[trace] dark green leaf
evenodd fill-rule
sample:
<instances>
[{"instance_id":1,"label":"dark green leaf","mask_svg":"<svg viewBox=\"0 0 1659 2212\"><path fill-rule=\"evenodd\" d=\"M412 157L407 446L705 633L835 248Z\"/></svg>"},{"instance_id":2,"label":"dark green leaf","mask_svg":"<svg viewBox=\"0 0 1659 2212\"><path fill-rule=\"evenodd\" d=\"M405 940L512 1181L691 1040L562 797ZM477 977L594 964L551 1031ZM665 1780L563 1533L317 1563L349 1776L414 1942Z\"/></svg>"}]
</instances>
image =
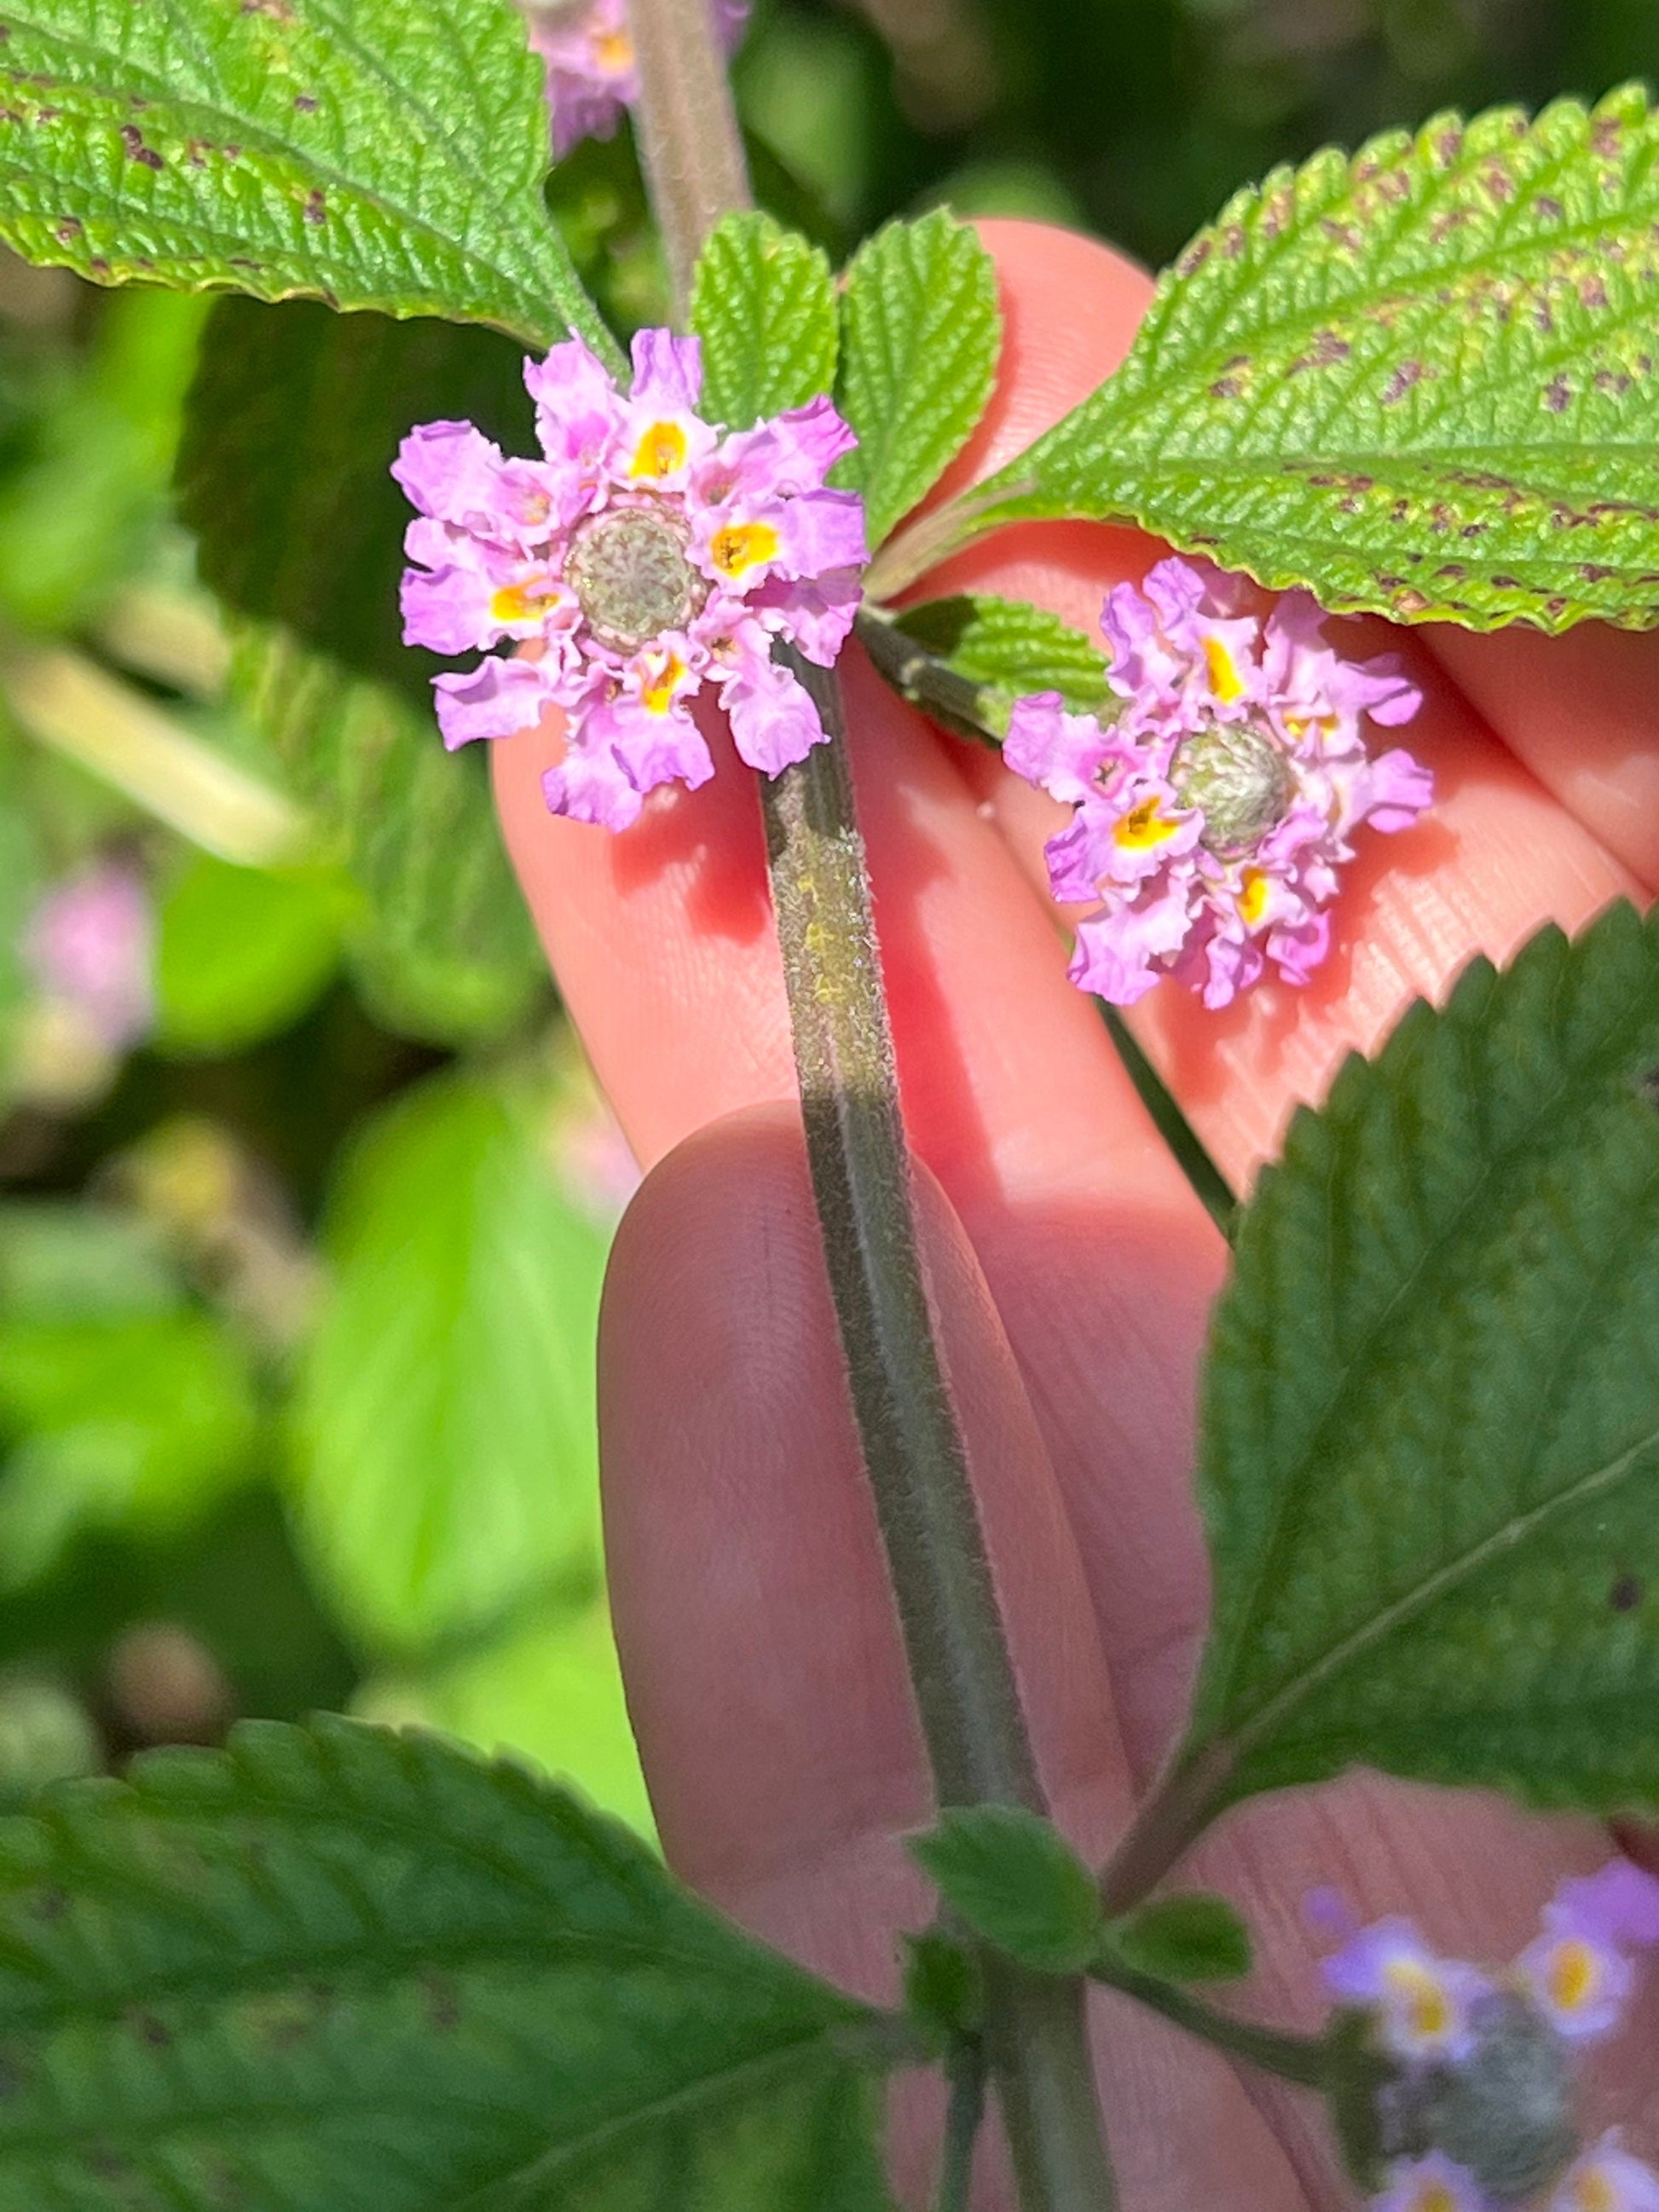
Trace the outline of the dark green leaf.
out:
<instances>
[{"instance_id":1,"label":"dark green leaf","mask_svg":"<svg viewBox=\"0 0 1659 2212\"><path fill-rule=\"evenodd\" d=\"M33 261L63 264L106 283L137 277L185 289L232 288L271 301L306 293L337 307L492 323L533 343L551 343L568 324L605 343L540 197L549 155L542 63L529 52L520 17L493 0L295 0L235 9L206 0L136 10L124 0L28 0L8 11L0 76L8 100L0 127L0 238Z\"/></svg>"},{"instance_id":2,"label":"dark green leaf","mask_svg":"<svg viewBox=\"0 0 1659 2212\"><path fill-rule=\"evenodd\" d=\"M1305 585L1331 610L1373 609L1401 619L1448 618L1479 629L1522 619L1553 630L1592 616L1634 627L1659 622L1659 400L1651 296L1659 264L1659 124L1638 88L1625 88L1594 108L1559 101L1530 125L1513 108L1380 137L1352 160L1330 149L1238 195L1165 275L1128 359L1095 395L990 481L971 531L1032 515L1123 516L1274 587Z\"/></svg>"},{"instance_id":3,"label":"dark green leaf","mask_svg":"<svg viewBox=\"0 0 1659 2212\"><path fill-rule=\"evenodd\" d=\"M1097 1947L1103 1920L1095 1879L1051 1825L1022 1808L994 1804L945 1810L934 1831L910 1840L909 1848L951 1906L975 1931L1021 1962L1041 1972L1080 1972Z\"/></svg>"},{"instance_id":4,"label":"dark green leaf","mask_svg":"<svg viewBox=\"0 0 1659 2212\"><path fill-rule=\"evenodd\" d=\"M1350 1060L1322 1113L1301 1112L1240 1224L1233 1277L1218 1310L1206 1375L1201 1483L1214 1565L1216 1616L1176 1791L1195 1814L1255 1791L1330 1777L1355 1761L1444 1783L1505 1786L1540 1803L1609 1810L1659 1805L1659 1124L1650 1072L1659 1066L1659 927L1620 905L1573 944L1546 929L1503 975L1476 962L1442 1014L1415 1006L1373 1063Z\"/></svg>"},{"instance_id":5,"label":"dark green leaf","mask_svg":"<svg viewBox=\"0 0 1659 2212\"><path fill-rule=\"evenodd\" d=\"M690 309L691 326L702 342L705 377L702 410L710 420L745 429L761 417L805 404L834 386L839 341L838 308L830 264L823 252L761 213L728 215L710 235L698 265Z\"/></svg>"},{"instance_id":6,"label":"dark green leaf","mask_svg":"<svg viewBox=\"0 0 1659 2212\"><path fill-rule=\"evenodd\" d=\"M376 1006L394 1024L441 1042L502 1034L522 1018L547 982L544 963L500 841L483 759L446 755L431 714L382 685L357 680L326 656L308 653L281 631L249 631L240 641L232 677L232 691L250 723L286 768L294 787L324 816L351 875L368 896L371 915L355 933L355 959Z\"/></svg>"},{"instance_id":7,"label":"dark green leaf","mask_svg":"<svg viewBox=\"0 0 1659 2212\"><path fill-rule=\"evenodd\" d=\"M1103 1935L1102 1948L1139 1972L1173 1981L1203 1981L1239 1978L1250 1972L1252 1949L1249 1931L1237 1912L1223 1897L1194 1892L1161 1898L1109 1924Z\"/></svg>"},{"instance_id":8,"label":"dark green leaf","mask_svg":"<svg viewBox=\"0 0 1659 2212\"><path fill-rule=\"evenodd\" d=\"M417 421L471 419L512 453L536 452L521 349L495 332L428 321L400 324L378 315L341 317L305 301L273 308L244 299L217 302L205 326L177 469L181 514L199 539L202 578L228 605L246 615L277 621L349 669L398 686L429 714L429 676L447 663L403 645L398 601L404 532L414 512L389 472L401 439Z\"/></svg>"},{"instance_id":9,"label":"dark green leaf","mask_svg":"<svg viewBox=\"0 0 1659 2212\"><path fill-rule=\"evenodd\" d=\"M329 1720L306 1732L261 1723L240 1729L228 1753L167 1753L140 1762L131 1787L70 1785L0 1831L0 2020L9 2094L0 2103L0 2208L26 2212L58 2203L81 2212L890 2212L872 2126L883 2022L869 2010L753 1943L683 1892L626 1832L512 1767L489 1767L438 1742Z\"/></svg>"},{"instance_id":10,"label":"dark green leaf","mask_svg":"<svg viewBox=\"0 0 1659 2212\"><path fill-rule=\"evenodd\" d=\"M974 232L939 209L915 222L891 222L859 249L848 270L843 295L840 408L861 442L839 467L835 480L864 495L870 544L873 550L929 490L978 423L993 387L1002 336L994 264Z\"/></svg>"},{"instance_id":11,"label":"dark green leaf","mask_svg":"<svg viewBox=\"0 0 1659 2212\"><path fill-rule=\"evenodd\" d=\"M889 618L867 609L860 624L860 635L879 670L902 693L946 726L1000 738L1006 736L1012 711L1019 698L1057 691L1073 711L1104 715L1116 708L1107 685L1105 659L1085 635L1041 607L986 595L963 595L920 604Z\"/></svg>"},{"instance_id":12,"label":"dark green leaf","mask_svg":"<svg viewBox=\"0 0 1659 2212\"><path fill-rule=\"evenodd\" d=\"M302 1527L326 1587L349 1626L369 1648L407 1656L455 1634L483 1628L573 1576L592 1576L597 1522L593 1346L607 1237L560 1194L524 1106L472 1079L447 1076L404 1096L377 1125L338 1188L327 1245L337 1271L334 1290L305 1362L299 1390L299 1504Z\"/></svg>"},{"instance_id":13,"label":"dark green leaf","mask_svg":"<svg viewBox=\"0 0 1659 2212\"><path fill-rule=\"evenodd\" d=\"M981 2024L983 2011L983 1975L976 1955L939 1928L904 1937L906 2007L908 2013L931 2042L942 2050L962 2036L975 2033Z\"/></svg>"},{"instance_id":14,"label":"dark green leaf","mask_svg":"<svg viewBox=\"0 0 1659 2212\"><path fill-rule=\"evenodd\" d=\"M170 884L161 903L155 963L159 1043L165 1050L217 1054L234 1051L289 1026L317 996L339 963L343 927L353 902L350 888L328 871L269 872L232 866L204 854L192 857Z\"/></svg>"}]
</instances>

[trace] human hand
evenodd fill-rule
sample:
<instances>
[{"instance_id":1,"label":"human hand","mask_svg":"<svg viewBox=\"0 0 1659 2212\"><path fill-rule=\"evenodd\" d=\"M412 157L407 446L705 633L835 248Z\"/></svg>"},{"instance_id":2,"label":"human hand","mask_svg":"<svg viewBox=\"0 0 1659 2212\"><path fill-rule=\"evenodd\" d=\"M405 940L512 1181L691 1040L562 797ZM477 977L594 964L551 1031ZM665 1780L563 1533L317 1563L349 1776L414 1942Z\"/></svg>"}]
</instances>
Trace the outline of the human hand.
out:
<instances>
[{"instance_id":1,"label":"human hand","mask_svg":"<svg viewBox=\"0 0 1659 2212\"><path fill-rule=\"evenodd\" d=\"M552 725L493 749L506 833L569 1006L649 1178L620 1231L601 1330L601 1412L613 1601L631 1702L669 1858L689 1881L764 1936L853 1986L891 1994L896 1930L926 1921L927 1897L898 1839L929 1818L924 1765L846 1398L798 1133L788 1030L754 794L735 773L659 799L618 839L545 815L538 781L559 740ZM1058 811L986 753L936 734L849 654L842 666L911 1139L925 1166L934 1287L1028 1711L1057 1818L1080 1850L1103 1856L1180 1720L1206 1614L1206 1573L1191 1482L1194 1376L1224 1247L1144 1115L1092 1006L1070 986L1040 855ZM1437 995L1474 951L1504 957L1547 917L1571 928L1621 892L1644 901L1659 873L1659 748L1643 746L1659 641L1584 629L1561 640L1421 632L1395 637L1428 696L1411 746L1437 773L1437 808L1416 831L1363 844L1336 915L1334 955L1304 992L1266 983L1218 1015L1167 987L1136 1011L1133 1024L1225 1173L1245 1182L1298 1098L1320 1097L1345 1048L1375 1045L1415 994ZM1542 1822L1492 1798L1356 1778L1234 1813L1183 1871L1234 1896L1257 1931L1261 1966L1242 2007L1275 2023L1311 2025L1321 2008L1302 1893L1334 1881L1362 1912L1411 1911L1444 1948L1500 1958L1520 1948L1559 1873L1605 1859L1607 1838L1587 1823ZM1291 2212L1349 2203L1311 2106L1103 1996L1103 2087L1126 2212ZM1146 279L1098 246L1028 225L986 224L1009 317L1001 390L953 480L985 474L1092 387L1122 354L1149 292ZM1155 557L1136 532L1035 524L1002 533L927 582L1036 598L1091 631L1107 586ZM1648 2014L1623 2040L1626 2074L1601 2085L1637 2148L1659 2149L1659 2084L1637 2074ZM927 2166L920 2125L904 2130L900 2165L913 2196Z\"/></svg>"}]
</instances>

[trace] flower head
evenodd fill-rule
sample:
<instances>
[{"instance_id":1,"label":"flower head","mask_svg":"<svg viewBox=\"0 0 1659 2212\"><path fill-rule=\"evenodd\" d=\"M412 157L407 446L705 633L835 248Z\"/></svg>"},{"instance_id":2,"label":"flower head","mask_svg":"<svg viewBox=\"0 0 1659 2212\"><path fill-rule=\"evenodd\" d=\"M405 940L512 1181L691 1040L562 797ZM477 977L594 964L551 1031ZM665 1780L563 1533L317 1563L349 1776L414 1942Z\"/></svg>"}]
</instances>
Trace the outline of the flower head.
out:
<instances>
[{"instance_id":1,"label":"flower head","mask_svg":"<svg viewBox=\"0 0 1659 2212\"><path fill-rule=\"evenodd\" d=\"M689 710L705 685L719 694L742 758L770 775L803 757L825 733L811 697L771 653L775 639L792 642L808 660L831 665L853 623L866 552L862 505L855 495L825 489L828 470L855 441L827 398L729 434L697 414L702 373L698 341L648 329L634 339L632 390L625 396L580 337L526 365L544 458L511 460L468 422L424 423L404 440L392 472L420 514L405 533L404 639L447 654L505 643L535 644L538 659L486 658L470 671L434 678L439 722L447 745L511 734L534 723L550 702L563 707L570 721L567 756L544 783L551 811L621 830L635 818L647 792L672 780L695 787L713 774L709 751Z\"/></svg>"},{"instance_id":2,"label":"flower head","mask_svg":"<svg viewBox=\"0 0 1659 2212\"><path fill-rule=\"evenodd\" d=\"M545 61L555 159L562 159L585 137L607 138L613 135L622 112L637 100L639 89L634 48L626 21L624 0L526 0L531 46ZM728 52L737 45L748 12L748 0L711 0L718 33Z\"/></svg>"},{"instance_id":3,"label":"flower head","mask_svg":"<svg viewBox=\"0 0 1659 2212\"><path fill-rule=\"evenodd\" d=\"M22 942L23 958L43 1001L73 1016L90 1042L109 1055L121 1053L147 1033L155 1017L151 975L153 927L150 903L143 879L133 868L106 861L57 884L40 899L27 925Z\"/></svg>"},{"instance_id":4,"label":"flower head","mask_svg":"<svg viewBox=\"0 0 1659 2212\"><path fill-rule=\"evenodd\" d=\"M1072 823L1047 848L1054 896L1093 907L1079 925L1072 979L1115 1004L1131 1004L1170 974L1219 1008L1257 979L1270 961L1288 981L1304 983L1329 950L1328 909L1361 823L1389 832L1408 827L1431 800L1431 775L1401 749L1368 757L1361 734L1362 717L1391 726L1414 716L1421 696L1390 656L1354 665L1323 643L1319 611L1301 594L1281 600L1267 618L1234 611L1216 573L1176 558L1158 563L1139 587L1121 584L1107 599L1102 626L1112 652L1108 681L1124 705L1113 721L1066 713L1055 693L1023 700L1013 712L1004 751L1010 767L1075 808Z\"/></svg>"}]
</instances>

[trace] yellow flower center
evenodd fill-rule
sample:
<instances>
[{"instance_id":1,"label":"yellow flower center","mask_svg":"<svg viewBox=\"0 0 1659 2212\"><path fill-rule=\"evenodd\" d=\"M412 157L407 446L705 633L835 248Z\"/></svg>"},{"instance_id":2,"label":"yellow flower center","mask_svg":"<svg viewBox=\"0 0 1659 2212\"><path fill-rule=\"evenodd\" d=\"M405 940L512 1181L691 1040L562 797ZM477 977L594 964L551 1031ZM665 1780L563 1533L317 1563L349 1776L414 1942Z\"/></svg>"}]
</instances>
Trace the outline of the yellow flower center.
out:
<instances>
[{"instance_id":1,"label":"yellow flower center","mask_svg":"<svg viewBox=\"0 0 1659 2212\"><path fill-rule=\"evenodd\" d=\"M1401 2002L1407 2031L1414 2039L1425 2043L1437 2042L1444 2038L1452 2026L1453 2015L1449 1997L1443 1983L1429 1971L1413 1961L1399 1960L1389 1966L1385 1975L1390 1989Z\"/></svg>"},{"instance_id":2,"label":"yellow flower center","mask_svg":"<svg viewBox=\"0 0 1659 2212\"><path fill-rule=\"evenodd\" d=\"M1245 686L1236 664L1224 644L1213 635L1204 640L1204 651L1212 687L1217 697L1225 704L1242 696Z\"/></svg>"},{"instance_id":3,"label":"yellow flower center","mask_svg":"<svg viewBox=\"0 0 1659 2212\"><path fill-rule=\"evenodd\" d=\"M1570 2014L1578 2011L1595 1996L1600 1978L1598 1957L1591 1947L1579 1940L1569 1939L1557 1944L1550 1958L1547 1978L1551 2000L1560 2012Z\"/></svg>"},{"instance_id":4,"label":"yellow flower center","mask_svg":"<svg viewBox=\"0 0 1659 2212\"><path fill-rule=\"evenodd\" d=\"M1412 2212L1460 2212L1454 2192L1444 2182L1436 2180L1427 2184L1419 2195Z\"/></svg>"},{"instance_id":5,"label":"yellow flower center","mask_svg":"<svg viewBox=\"0 0 1659 2212\"><path fill-rule=\"evenodd\" d=\"M1620 2199L1615 2186L1601 2167L1593 2165L1575 2178L1572 2191L1573 2212L1618 2212Z\"/></svg>"},{"instance_id":6,"label":"yellow flower center","mask_svg":"<svg viewBox=\"0 0 1659 2212\"><path fill-rule=\"evenodd\" d=\"M1139 851L1153 848L1175 835L1178 825L1170 821L1160 811L1160 802L1157 795L1145 800L1119 821L1113 831L1115 842L1125 850Z\"/></svg>"},{"instance_id":7,"label":"yellow flower center","mask_svg":"<svg viewBox=\"0 0 1659 2212\"><path fill-rule=\"evenodd\" d=\"M639 441L629 472L634 479L660 479L673 474L685 465L689 449L684 432L677 422L660 420L650 425Z\"/></svg>"},{"instance_id":8,"label":"yellow flower center","mask_svg":"<svg viewBox=\"0 0 1659 2212\"><path fill-rule=\"evenodd\" d=\"M739 578L753 568L774 559L780 550L781 541L777 531L767 523L729 525L717 532L711 541L710 557L720 574L732 580Z\"/></svg>"},{"instance_id":9,"label":"yellow flower center","mask_svg":"<svg viewBox=\"0 0 1659 2212\"><path fill-rule=\"evenodd\" d=\"M648 712L660 716L668 714L674 702L679 684L686 673L685 664L672 652L665 655L654 673L647 675L641 690L641 702Z\"/></svg>"},{"instance_id":10,"label":"yellow flower center","mask_svg":"<svg viewBox=\"0 0 1659 2212\"><path fill-rule=\"evenodd\" d=\"M1248 867L1243 872L1237 904L1240 915L1247 928L1253 929L1259 924L1266 908L1271 880L1263 871Z\"/></svg>"},{"instance_id":11,"label":"yellow flower center","mask_svg":"<svg viewBox=\"0 0 1659 2212\"><path fill-rule=\"evenodd\" d=\"M534 580L520 585L505 586L495 592L490 601L493 620L503 625L539 620L556 596L556 589L549 580Z\"/></svg>"},{"instance_id":12,"label":"yellow flower center","mask_svg":"<svg viewBox=\"0 0 1659 2212\"><path fill-rule=\"evenodd\" d=\"M634 65L635 52L632 40L625 31L617 30L601 33L592 41L592 56L597 67L605 74L617 76L626 74Z\"/></svg>"}]
</instances>

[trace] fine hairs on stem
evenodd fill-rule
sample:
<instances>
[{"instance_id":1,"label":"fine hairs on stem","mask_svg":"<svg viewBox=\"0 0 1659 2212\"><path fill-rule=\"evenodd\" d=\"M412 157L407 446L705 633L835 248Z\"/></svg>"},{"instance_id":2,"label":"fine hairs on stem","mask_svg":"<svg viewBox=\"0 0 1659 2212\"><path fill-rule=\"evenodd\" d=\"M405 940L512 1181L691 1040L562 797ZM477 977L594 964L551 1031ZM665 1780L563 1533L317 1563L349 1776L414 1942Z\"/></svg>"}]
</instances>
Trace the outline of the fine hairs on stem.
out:
<instances>
[{"instance_id":1,"label":"fine hairs on stem","mask_svg":"<svg viewBox=\"0 0 1659 2212\"><path fill-rule=\"evenodd\" d=\"M1011 1802L1045 1811L927 1295L864 848L848 767L838 684L833 674L797 660L793 670L816 701L830 739L762 788L767 839L811 1173L837 1323L926 1743L940 1803ZM1035 1976L1003 1960L986 1959L987 2041L1024 2212L1108 2212L1115 2199L1091 2063L1082 1981ZM741 145L708 10L687 0L630 0L641 91L638 121L642 157L682 313L701 242L722 214L750 204Z\"/></svg>"}]
</instances>

